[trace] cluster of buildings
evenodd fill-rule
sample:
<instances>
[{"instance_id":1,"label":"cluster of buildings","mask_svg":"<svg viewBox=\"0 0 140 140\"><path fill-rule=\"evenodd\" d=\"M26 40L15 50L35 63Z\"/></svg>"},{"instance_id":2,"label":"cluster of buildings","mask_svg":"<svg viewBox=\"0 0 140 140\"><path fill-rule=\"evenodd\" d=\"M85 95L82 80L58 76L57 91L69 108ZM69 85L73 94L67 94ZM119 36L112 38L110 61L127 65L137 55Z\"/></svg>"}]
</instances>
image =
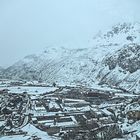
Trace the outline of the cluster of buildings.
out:
<instances>
[{"instance_id":1,"label":"cluster of buildings","mask_svg":"<svg viewBox=\"0 0 140 140\"><path fill-rule=\"evenodd\" d=\"M28 95L23 93L24 94L14 94L8 93L8 90L1 90L0 93L0 125L0 134L3 135L13 135L24 134L23 132L19 130L18 131L14 131L11 129L19 128L28 123L28 119L26 119L26 123L24 122L25 118L27 118L29 114L26 114L27 107L28 101Z\"/></svg>"},{"instance_id":2,"label":"cluster of buildings","mask_svg":"<svg viewBox=\"0 0 140 140\"><path fill-rule=\"evenodd\" d=\"M131 95L124 94L124 97L121 93L97 90L80 87L58 87L57 90L52 91L40 94L29 94L25 92L21 94L16 93L9 93L8 90L0 90L0 131L1 135L25 135L29 132L23 131L20 130L28 124L31 124L41 131L45 132L49 135L64 140L91 140L95 139L100 140L110 140L116 138L120 138L125 139L130 137L134 137L138 140L140 138L138 129L140 126L140 107L140 99L138 95L132 97ZM133 126L137 124L137 130L133 130ZM14 132L14 128L19 128Z\"/></svg>"}]
</instances>

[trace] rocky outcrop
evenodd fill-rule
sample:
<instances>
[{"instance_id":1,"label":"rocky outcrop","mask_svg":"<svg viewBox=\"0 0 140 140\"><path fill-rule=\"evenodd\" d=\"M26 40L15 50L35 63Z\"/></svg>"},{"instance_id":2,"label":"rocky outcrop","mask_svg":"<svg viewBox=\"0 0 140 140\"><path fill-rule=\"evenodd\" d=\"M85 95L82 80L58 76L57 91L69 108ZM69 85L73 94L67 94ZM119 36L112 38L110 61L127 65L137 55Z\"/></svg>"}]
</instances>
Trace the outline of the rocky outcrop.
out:
<instances>
[{"instance_id":1,"label":"rocky outcrop","mask_svg":"<svg viewBox=\"0 0 140 140\"><path fill-rule=\"evenodd\" d=\"M140 88L140 45L138 44L132 43L127 45L126 46L125 44L123 48L110 55L104 58L103 63L102 62L103 67L97 77L100 79L100 84L107 84L111 86L113 86L124 89L127 91L132 91L137 93L140 91L139 86Z\"/></svg>"}]
</instances>

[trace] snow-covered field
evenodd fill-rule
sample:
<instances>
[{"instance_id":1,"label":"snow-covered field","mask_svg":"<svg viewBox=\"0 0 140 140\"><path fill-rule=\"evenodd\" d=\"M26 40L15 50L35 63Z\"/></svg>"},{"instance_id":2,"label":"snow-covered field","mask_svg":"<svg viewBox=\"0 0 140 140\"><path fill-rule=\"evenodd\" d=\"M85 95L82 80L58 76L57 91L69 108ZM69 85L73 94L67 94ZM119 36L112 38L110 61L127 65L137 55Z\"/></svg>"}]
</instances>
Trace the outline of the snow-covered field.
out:
<instances>
[{"instance_id":1,"label":"snow-covered field","mask_svg":"<svg viewBox=\"0 0 140 140\"><path fill-rule=\"evenodd\" d=\"M9 90L9 93L20 93L27 92L29 94L41 94L49 92L54 91L59 88L53 87L40 87L36 86L38 87L32 86L33 87L29 86L14 86L8 87L4 86L6 87L0 87L0 90L7 89Z\"/></svg>"}]
</instances>

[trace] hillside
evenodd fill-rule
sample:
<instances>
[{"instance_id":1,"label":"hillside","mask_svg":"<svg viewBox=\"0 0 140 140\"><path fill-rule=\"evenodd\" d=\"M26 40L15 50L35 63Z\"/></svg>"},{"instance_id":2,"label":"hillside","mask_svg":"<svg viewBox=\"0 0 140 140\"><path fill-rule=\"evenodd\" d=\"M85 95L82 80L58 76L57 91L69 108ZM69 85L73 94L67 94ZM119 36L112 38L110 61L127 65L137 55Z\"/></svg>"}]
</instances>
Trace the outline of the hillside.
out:
<instances>
[{"instance_id":1,"label":"hillside","mask_svg":"<svg viewBox=\"0 0 140 140\"><path fill-rule=\"evenodd\" d=\"M133 44L124 45L123 48L117 51L113 54L108 56L103 60L102 64L102 68L98 74L98 76L97 76L100 82L100 84L107 84L115 87L124 89L135 93L139 93L140 89L140 45L132 43Z\"/></svg>"},{"instance_id":2,"label":"hillside","mask_svg":"<svg viewBox=\"0 0 140 140\"><path fill-rule=\"evenodd\" d=\"M102 84L106 84L117 87L136 92L139 92L140 74L139 76L140 66L140 23L124 23L122 24L118 24L114 26L109 30L104 33L99 32L94 38L90 41L91 47L87 48L73 49L67 49L62 47L48 48L41 54L36 54L27 56L13 65L9 67L3 72L3 76L7 78L18 79L32 80L45 81L49 83L55 82L59 84L76 84L92 86L93 83Z\"/></svg>"},{"instance_id":3,"label":"hillside","mask_svg":"<svg viewBox=\"0 0 140 140\"><path fill-rule=\"evenodd\" d=\"M0 77L2 77L4 70L4 68L0 66Z\"/></svg>"}]
</instances>

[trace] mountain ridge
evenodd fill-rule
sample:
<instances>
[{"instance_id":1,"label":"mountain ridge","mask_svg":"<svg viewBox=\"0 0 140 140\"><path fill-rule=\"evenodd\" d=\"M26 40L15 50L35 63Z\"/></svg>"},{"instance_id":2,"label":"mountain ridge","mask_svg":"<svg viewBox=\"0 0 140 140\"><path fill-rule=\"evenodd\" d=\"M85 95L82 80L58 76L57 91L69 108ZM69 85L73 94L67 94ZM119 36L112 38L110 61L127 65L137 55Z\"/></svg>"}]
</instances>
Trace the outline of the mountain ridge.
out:
<instances>
[{"instance_id":1,"label":"mountain ridge","mask_svg":"<svg viewBox=\"0 0 140 140\"><path fill-rule=\"evenodd\" d=\"M118 24L112 27L113 28L105 33L96 35L91 42L91 47L87 48L68 49L63 47L58 48L49 47L41 54L28 55L28 56L9 67L3 72L3 76L7 78L18 79L45 81L48 83L52 83L55 82L59 84L78 84L91 86L93 83L102 84L107 84L111 86L117 86L120 88L128 89L128 83L123 79L127 79L134 77L133 75L139 71L140 67L139 59L140 54L139 50L140 46L140 23L131 24L133 23L121 23L123 24ZM135 92L139 92L139 86L138 82L140 78L134 78L136 82L131 82L131 90ZM127 61L128 66L126 66L122 63L126 63ZM138 69L134 71L132 68ZM122 83L126 83L126 86Z\"/></svg>"}]
</instances>

